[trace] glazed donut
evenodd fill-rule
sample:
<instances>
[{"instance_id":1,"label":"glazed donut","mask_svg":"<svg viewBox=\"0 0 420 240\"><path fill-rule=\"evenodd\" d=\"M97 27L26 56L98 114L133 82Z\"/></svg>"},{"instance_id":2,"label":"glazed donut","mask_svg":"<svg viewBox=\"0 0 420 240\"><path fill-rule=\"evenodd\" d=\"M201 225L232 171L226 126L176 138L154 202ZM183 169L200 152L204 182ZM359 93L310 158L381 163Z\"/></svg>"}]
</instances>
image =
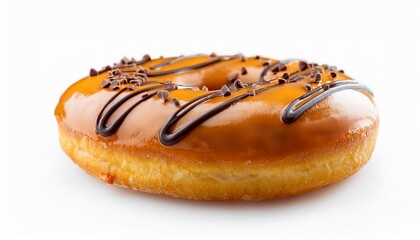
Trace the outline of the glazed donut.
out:
<instances>
[{"instance_id":1,"label":"glazed donut","mask_svg":"<svg viewBox=\"0 0 420 240\"><path fill-rule=\"evenodd\" d=\"M332 66L316 64L297 59L278 60L257 56L247 58L241 54L233 55L198 55L151 59L147 54L140 60L124 58L120 62L99 71L91 69L89 75L69 87L61 97L54 113L58 122L60 145L73 161L90 174L108 183L145 192L199 200L261 200L287 197L313 190L341 180L353 174L369 160L374 149L379 123L378 112L370 89Z\"/></svg>"}]
</instances>

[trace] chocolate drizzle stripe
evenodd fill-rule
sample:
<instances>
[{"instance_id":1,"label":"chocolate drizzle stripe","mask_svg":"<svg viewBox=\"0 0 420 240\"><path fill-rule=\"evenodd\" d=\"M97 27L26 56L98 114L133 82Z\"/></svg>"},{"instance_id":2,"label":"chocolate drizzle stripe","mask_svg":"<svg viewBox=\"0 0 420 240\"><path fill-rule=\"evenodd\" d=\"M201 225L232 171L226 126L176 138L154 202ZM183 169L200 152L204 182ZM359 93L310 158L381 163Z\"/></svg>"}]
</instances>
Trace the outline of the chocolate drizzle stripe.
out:
<instances>
[{"instance_id":1,"label":"chocolate drizzle stripe","mask_svg":"<svg viewBox=\"0 0 420 240\"><path fill-rule=\"evenodd\" d=\"M177 73L185 72L186 71L193 70L207 66L222 61L230 60L238 57L235 54L234 56L228 57L220 57L210 60L209 61L182 68L165 71L159 72L150 72L147 74L150 78L151 77L166 75Z\"/></svg>"},{"instance_id":2,"label":"chocolate drizzle stripe","mask_svg":"<svg viewBox=\"0 0 420 240\"><path fill-rule=\"evenodd\" d=\"M136 65L140 65L145 63L152 60L151 59L147 54L146 56L145 56L140 60L135 62Z\"/></svg>"},{"instance_id":3,"label":"chocolate drizzle stripe","mask_svg":"<svg viewBox=\"0 0 420 240\"><path fill-rule=\"evenodd\" d=\"M182 60L190 58L198 57L202 56L206 56L203 54L194 54L196 55L191 55L187 56L181 55L177 57L167 60L161 63L151 67L152 70L159 70L161 68L176 62Z\"/></svg>"},{"instance_id":4,"label":"chocolate drizzle stripe","mask_svg":"<svg viewBox=\"0 0 420 240\"><path fill-rule=\"evenodd\" d=\"M209 61L182 68L165 71L157 72L148 72L147 75L148 77L152 77L161 76L172 74L184 72L186 71L198 69L222 61L232 60L233 59L238 58L242 55L238 54L235 54L237 55L234 55L226 57L220 57L213 59L209 60ZM121 70L124 72L135 72L135 70Z\"/></svg>"},{"instance_id":5,"label":"chocolate drizzle stripe","mask_svg":"<svg viewBox=\"0 0 420 240\"><path fill-rule=\"evenodd\" d=\"M200 68L216 63L222 61L222 59L221 58L217 58L206 62L190 66L182 68L165 71L159 72L149 72L147 75L150 77L160 76L183 72Z\"/></svg>"},{"instance_id":6,"label":"chocolate drizzle stripe","mask_svg":"<svg viewBox=\"0 0 420 240\"><path fill-rule=\"evenodd\" d=\"M303 79L304 78L312 74L311 73L311 72L308 71L308 72L300 74L288 80L289 83L294 82L296 82ZM291 76L298 73L299 72L293 72L293 73L289 75Z\"/></svg>"},{"instance_id":7,"label":"chocolate drizzle stripe","mask_svg":"<svg viewBox=\"0 0 420 240\"><path fill-rule=\"evenodd\" d=\"M127 87L123 88L108 101L100 112L97 119L96 124L96 128L95 132L103 136L108 136L112 135L116 132L123 122L129 113L137 106L157 94L157 91L150 93L148 91L160 89L158 90L166 90L171 91L177 88L173 85L158 85L139 90L131 93L124 97L118 101L103 114L106 108L123 92L127 89ZM136 102L131 106L120 116L111 124L107 124L109 119L117 109L127 101L132 98L140 94L147 92L147 95Z\"/></svg>"},{"instance_id":8,"label":"chocolate drizzle stripe","mask_svg":"<svg viewBox=\"0 0 420 240\"><path fill-rule=\"evenodd\" d=\"M157 70L163 67L172 63L180 60L186 57L184 55L180 55L180 56L167 60L159 64L155 65L150 68L153 70Z\"/></svg>"},{"instance_id":9,"label":"chocolate drizzle stripe","mask_svg":"<svg viewBox=\"0 0 420 240\"><path fill-rule=\"evenodd\" d=\"M201 124L229 107L235 103L241 100L272 88L280 86L281 85L275 85L269 87L261 88L254 91L250 91L243 94L237 96L222 103L205 113L196 118L177 130L171 133L170 131L173 125L179 121L180 119L197 106L203 103L216 97L220 96L221 91L218 91L203 95L192 100L183 106L173 114L170 118L164 125L161 130L159 134L159 139L162 144L166 146L174 145L180 141L190 132L195 128Z\"/></svg>"},{"instance_id":10,"label":"chocolate drizzle stripe","mask_svg":"<svg viewBox=\"0 0 420 240\"><path fill-rule=\"evenodd\" d=\"M369 88L362 84L361 84L354 80L343 80L329 83L322 85L303 95L298 98L290 103L283 111L281 118L284 123L292 123L306 111L322 100L334 93L345 90L349 89L358 90L364 90L373 96L373 92ZM303 102L305 102L300 106L296 108L296 106ZM320 92L322 92L314 97L312 96Z\"/></svg>"},{"instance_id":11,"label":"chocolate drizzle stripe","mask_svg":"<svg viewBox=\"0 0 420 240\"><path fill-rule=\"evenodd\" d=\"M287 83L291 83L296 82L303 79L308 76L311 75L311 72L304 72L298 75L293 77L294 78L290 78L291 76L296 74L300 72L299 71L295 71L297 72L294 72L289 75L289 79L286 80ZM280 79L278 78L272 78L274 79L267 80L263 80L263 82L258 82L258 84L261 84L268 83L277 79Z\"/></svg>"},{"instance_id":12,"label":"chocolate drizzle stripe","mask_svg":"<svg viewBox=\"0 0 420 240\"><path fill-rule=\"evenodd\" d=\"M122 93L129 88L125 87L124 87L108 100L104 106L99 113L96 122L96 128L95 132L102 135L99 131L98 133L98 128L100 120L101 117L103 113L109 104L110 104Z\"/></svg>"}]
</instances>

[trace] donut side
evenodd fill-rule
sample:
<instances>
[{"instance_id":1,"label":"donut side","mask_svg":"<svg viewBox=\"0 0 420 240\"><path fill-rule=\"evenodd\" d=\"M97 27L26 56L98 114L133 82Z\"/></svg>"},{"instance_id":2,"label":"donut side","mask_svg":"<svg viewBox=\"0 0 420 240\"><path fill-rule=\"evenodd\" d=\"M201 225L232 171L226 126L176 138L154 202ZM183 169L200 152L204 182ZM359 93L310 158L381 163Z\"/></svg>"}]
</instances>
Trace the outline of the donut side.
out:
<instances>
[{"instance_id":1,"label":"donut side","mask_svg":"<svg viewBox=\"0 0 420 240\"><path fill-rule=\"evenodd\" d=\"M192 161L187 163L135 155L122 150L116 150L83 134L68 128L63 124L59 125L60 143L63 149L75 163L91 175L108 183L144 192L200 200L240 200L255 201L288 197L300 194L340 181L353 174L368 162L374 149L378 130L378 121L373 124L360 130L350 132L330 145L307 152L303 152L265 163L254 163L249 161L239 162L233 162L228 159L222 159L223 164L213 164L209 162Z\"/></svg>"}]
</instances>

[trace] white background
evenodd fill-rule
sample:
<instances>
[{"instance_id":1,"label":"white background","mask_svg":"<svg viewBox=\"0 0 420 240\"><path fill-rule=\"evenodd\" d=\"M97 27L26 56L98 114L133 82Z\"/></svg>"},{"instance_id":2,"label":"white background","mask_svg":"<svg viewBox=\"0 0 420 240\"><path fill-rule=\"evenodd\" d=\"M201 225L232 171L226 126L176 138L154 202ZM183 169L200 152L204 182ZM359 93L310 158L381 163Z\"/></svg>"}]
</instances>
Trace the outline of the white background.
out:
<instances>
[{"instance_id":1,"label":"white background","mask_svg":"<svg viewBox=\"0 0 420 240\"><path fill-rule=\"evenodd\" d=\"M419 109L420 1L289 1L285 2L243 1L126 1L71 1L60 3L53 1L0 1L0 239L163 239L372 239L420 239L420 172ZM199 53L213 53L232 54L241 52L247 55L257 54L278 59L294 57L336 65L374 90L381 117L380 133L372 160L360 171L345 181L312 193L284 200L254 203L238 202L202 202L183 200L138 193L102 183L83 172L62 152L58 144L57 127L53 112L60 95L70 84L86 75L91 67L99 68L119 60L123 56L138 58L148 52L152 57Z\"/></svg>"}]
</instances>

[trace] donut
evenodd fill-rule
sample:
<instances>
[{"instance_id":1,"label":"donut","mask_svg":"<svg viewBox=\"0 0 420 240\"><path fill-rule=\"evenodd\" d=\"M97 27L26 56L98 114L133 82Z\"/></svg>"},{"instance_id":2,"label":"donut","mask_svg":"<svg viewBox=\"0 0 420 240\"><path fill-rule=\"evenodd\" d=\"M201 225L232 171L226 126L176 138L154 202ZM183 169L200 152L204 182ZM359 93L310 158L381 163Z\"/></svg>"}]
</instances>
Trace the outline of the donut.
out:
<instances>
[{"instance_id":1,"label":"donut","mask_svg":"<svg viewBox=\"0 0 420 240\"><path fill-rule=\"evenodd\" d=\"M63 93L55 110L61 147L72 160L89 174L108 183L144 192L198 200L241 200L254 201L289 197L316 189L342 180L358 171L370 158L374 149L379 125L379 117L372 91L334 66L322 65L299 59L278 60L260 56L246 57L242 54L230 55L213 54L208 55L202 54L152 59L148 54L139 59L124 57L121 61L104 67L100 70L91 69L89 75L73 84Z\"/></svg>"}]
</instances>

